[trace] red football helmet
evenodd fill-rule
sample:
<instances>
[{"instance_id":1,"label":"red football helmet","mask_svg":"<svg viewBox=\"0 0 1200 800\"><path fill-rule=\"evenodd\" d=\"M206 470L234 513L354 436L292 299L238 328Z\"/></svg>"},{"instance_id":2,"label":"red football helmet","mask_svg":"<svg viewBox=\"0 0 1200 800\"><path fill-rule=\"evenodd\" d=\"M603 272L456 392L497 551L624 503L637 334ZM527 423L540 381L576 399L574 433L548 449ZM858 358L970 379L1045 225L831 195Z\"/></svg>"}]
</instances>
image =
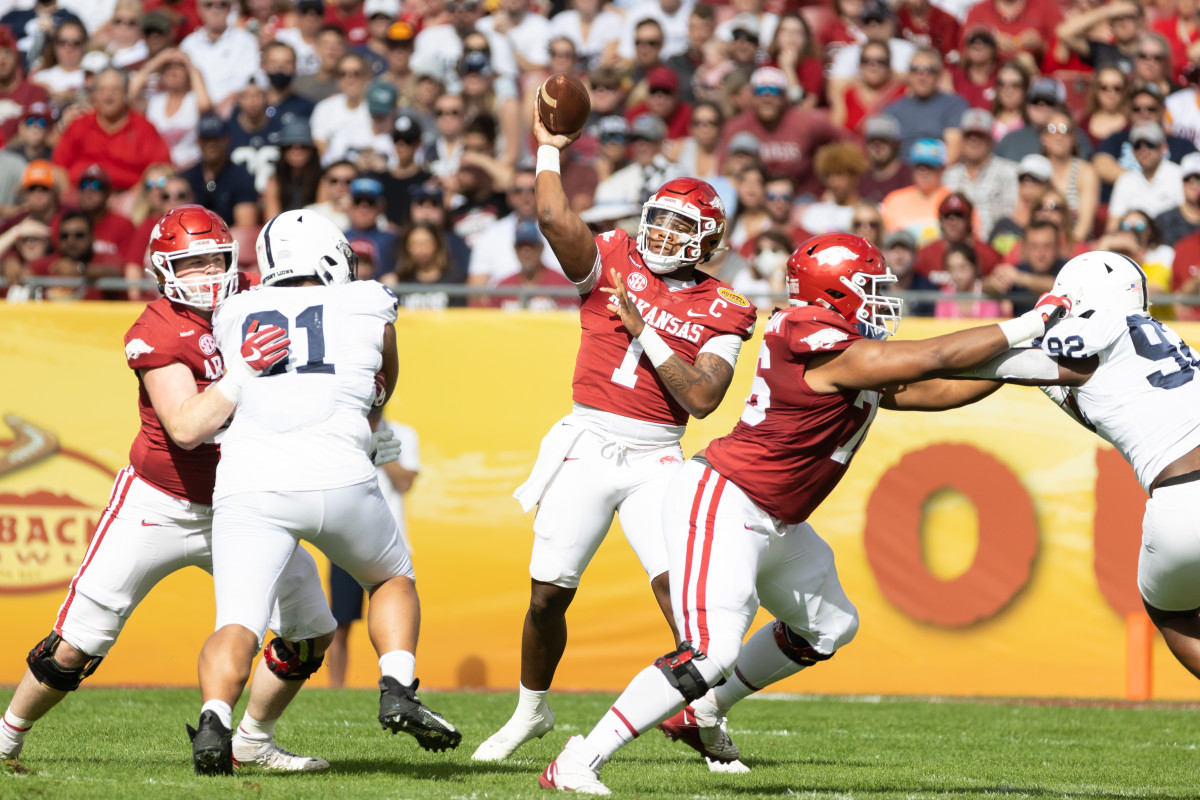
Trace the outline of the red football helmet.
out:
<instances>
[{"instance_id":1,"label":"red football helmet","mask_svg":"<svg viewBox=\"0 0 1200 800\"><path fill-rule=\"evenodd\" d=\"M149 245L151 262L164 295L174 302L202 309L213 310L227 297L233 293L237 284L237 265L238 245L220 216L199 205L192 204L175 207L160 219L152 231ZM176 278L174 262L184 258L220 254L226 267L222 273L190 276L184 279Z\"/></svg>"},{"instance_id":2,"label":"red football helmet","mask_svg":"<svg viewBox=\"0 0 1200 800\"><path fill-rule=\"evenodd\" d=\"M858 236L842 233L829 233L808 239L788 259L786 277L789 300L792 304L815 304L831 309L858 325L862 335L875 339L882 339L894 334L900 320L903 303L900 299L883 295L880 291L884 284L896 282L896 278L889 270L880 251L868 241Z\"/></svg>"},{"instance_id":3,"label":"red football helmet","mask_svg":"<svg viewBox=\"0 0 1200 800\"><path fill-rule=\"evenodd\" d=\"M666 274L687 266L695 266L709 260L721 240L725 227L725 210L723 202L711 185L704 181L692 178L677 178L666 183L644 203L637 238L637 248L648 268L656 274ZM672 244L675 248L669 253L665 252Z\"/></svg>"}]
</instances>

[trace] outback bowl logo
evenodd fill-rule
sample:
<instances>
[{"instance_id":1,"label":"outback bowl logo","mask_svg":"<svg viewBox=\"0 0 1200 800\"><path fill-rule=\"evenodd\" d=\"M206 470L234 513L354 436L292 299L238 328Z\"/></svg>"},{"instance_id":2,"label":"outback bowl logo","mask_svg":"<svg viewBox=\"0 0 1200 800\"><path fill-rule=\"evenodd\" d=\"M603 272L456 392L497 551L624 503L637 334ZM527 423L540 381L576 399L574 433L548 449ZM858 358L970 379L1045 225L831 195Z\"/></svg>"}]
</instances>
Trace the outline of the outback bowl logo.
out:
<instances>
[{"instance_id":1,"label":"outback bowl logo","mask_svg":"<svg viewBox=\"0 0 1200 800\"><path fill-rule=\"evenodd\" d=\"M733 304L747 309L750 305L748 300L740 294L732 290L725 287L718 287L718 294L727 301Z\"/></svg>"},{"instance_id":2,"label":"outback bowl logo","mask_svg":"<svg viewBox=\"0 0 1200 800\"><path fill-rule=\"evenodd\" d=\"M88 455L60 447L57 437L49 431L11 413L3 419L13 433L13 438L0 440L0 593L30 593L61 589L67 586L83 558L111 491L114 473Z\"/></svg>"},{"instance_id":3,"label":"outback bowl logo","mask_svg":"<svg viewBox=\"0 0 1200 800\"><path fill-rule=\"evenodd\" d=\"M214 338L210 333L204 333L200 338L198 342L201 351L206 355L211 355L216 352L217 348Z\"/></svg>"},{"instance_id":4,"label":"outback bowl logo","mask_svg":"<svg viewBox=\"0 0 1200 800\"><path fill-rule=\"evenodd\" d=\"M626 283L629 290L635 292L643 291L647 286L647 279L642 273L634 272L629 274L626 279Z\"/></svg>"}]
</instances>

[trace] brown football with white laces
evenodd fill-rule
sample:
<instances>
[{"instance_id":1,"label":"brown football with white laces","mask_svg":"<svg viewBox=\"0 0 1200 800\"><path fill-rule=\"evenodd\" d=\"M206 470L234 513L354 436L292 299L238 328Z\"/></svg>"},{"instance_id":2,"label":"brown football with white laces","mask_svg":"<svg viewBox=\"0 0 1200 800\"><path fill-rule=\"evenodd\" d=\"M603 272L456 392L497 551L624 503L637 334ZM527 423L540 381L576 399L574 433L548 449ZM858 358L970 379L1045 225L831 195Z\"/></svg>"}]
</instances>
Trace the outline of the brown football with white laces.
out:
<instances>
[{"instance_id":1,"label":"brown football with white laces","mask_svg":"<svg viewBox=\"0 0 1200 800\"><path fill-rule=\"evenodd\" d=\"M581 130L587 121L591 110L590 97L586 88L579 79L566 73L557 73L547 78L540 86L538 92L538 113L543 124L550 133L564 135L568 135Z\"/></svg>"}]
</instances>

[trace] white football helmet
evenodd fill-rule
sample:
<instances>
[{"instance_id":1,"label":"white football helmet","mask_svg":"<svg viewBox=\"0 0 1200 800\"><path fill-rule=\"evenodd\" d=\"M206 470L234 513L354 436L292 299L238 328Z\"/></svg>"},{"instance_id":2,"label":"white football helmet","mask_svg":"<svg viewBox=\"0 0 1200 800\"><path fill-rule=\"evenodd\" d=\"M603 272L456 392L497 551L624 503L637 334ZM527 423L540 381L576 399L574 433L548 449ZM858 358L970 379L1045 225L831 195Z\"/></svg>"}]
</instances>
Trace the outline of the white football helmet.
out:
<instances>
[{"instance_id":1,"label":"white football helmet","mask_svg":"<svg viewBox=\"0 0 1200 800\"><path fill-rule=\"evenodd\" d=\"M1072 299L1071 316L1081 316L1090 311L1104 310L1128 313L1147 313L1149 305L1146 274L1138 263L1125 255L1108 251L1094 251L1077 256L1066 263L1057 275L1052 291L1055 295L1066 295Z\"/></svg>"},{"instance_id":2,"label":"white football helmet","mask_svg":"<svg viewBox=\"0 0 1200 800\"><path fill-rule=\"evenodd\" d=\"M344 235L331 220L318 212L303 209L283 212L268 222L260 233L256 242L256 254L263 285L271 286L289 278L312 277L327 285L349 283L356 280L357 258Z\"/></svg>"}]
</instances>

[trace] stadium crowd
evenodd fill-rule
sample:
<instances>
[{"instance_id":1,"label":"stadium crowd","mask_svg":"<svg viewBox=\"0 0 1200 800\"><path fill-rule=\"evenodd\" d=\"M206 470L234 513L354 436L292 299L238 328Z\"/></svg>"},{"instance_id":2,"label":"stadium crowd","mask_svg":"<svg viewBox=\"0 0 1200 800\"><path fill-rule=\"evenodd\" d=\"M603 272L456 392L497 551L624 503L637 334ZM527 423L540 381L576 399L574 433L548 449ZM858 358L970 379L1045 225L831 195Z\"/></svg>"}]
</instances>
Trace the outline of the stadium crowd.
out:
<instances>
[{"instance_id":1,"label":"stadium crowd","mask_svg":"<svg viewBox=\"0 0 1200 800\"><path fill-rule=\"evenodd\" d=\"M253 243L262 225L283 211L312 207L342 227L364 265L358 273L395 287L405 307L488 306L554 309L579 303L533 219L533 142L528 123L538 86L552 72L572 72L591 90L592 115L582 137L564 153L563 182L573 207L595 229L636 228L641 203L666 180L687 174L714 184L730 220L722 251L705 267L762 306L782 295L786 256L809 235L847 230L880 246L904 291L925 290L909 313L950 317L1002 316L1026 310L1069 257L1096 248L1126 253L1144 266L1156 293L1200 295L1200 75L1197 0L975 0L725 0L55 0L19 0L0 19L0 257L7 299L153 299L140 286L116 289L102 277L143 281L147 244L157 218L179 203L198 202L227 219L241 245L240 262L254 271ZM514 295L445 292L453 284L514 289ZM1190 306L1155 310L1198 319ZM530 287L558 289L530 299Z\"/></svg>"}]
</instances>

